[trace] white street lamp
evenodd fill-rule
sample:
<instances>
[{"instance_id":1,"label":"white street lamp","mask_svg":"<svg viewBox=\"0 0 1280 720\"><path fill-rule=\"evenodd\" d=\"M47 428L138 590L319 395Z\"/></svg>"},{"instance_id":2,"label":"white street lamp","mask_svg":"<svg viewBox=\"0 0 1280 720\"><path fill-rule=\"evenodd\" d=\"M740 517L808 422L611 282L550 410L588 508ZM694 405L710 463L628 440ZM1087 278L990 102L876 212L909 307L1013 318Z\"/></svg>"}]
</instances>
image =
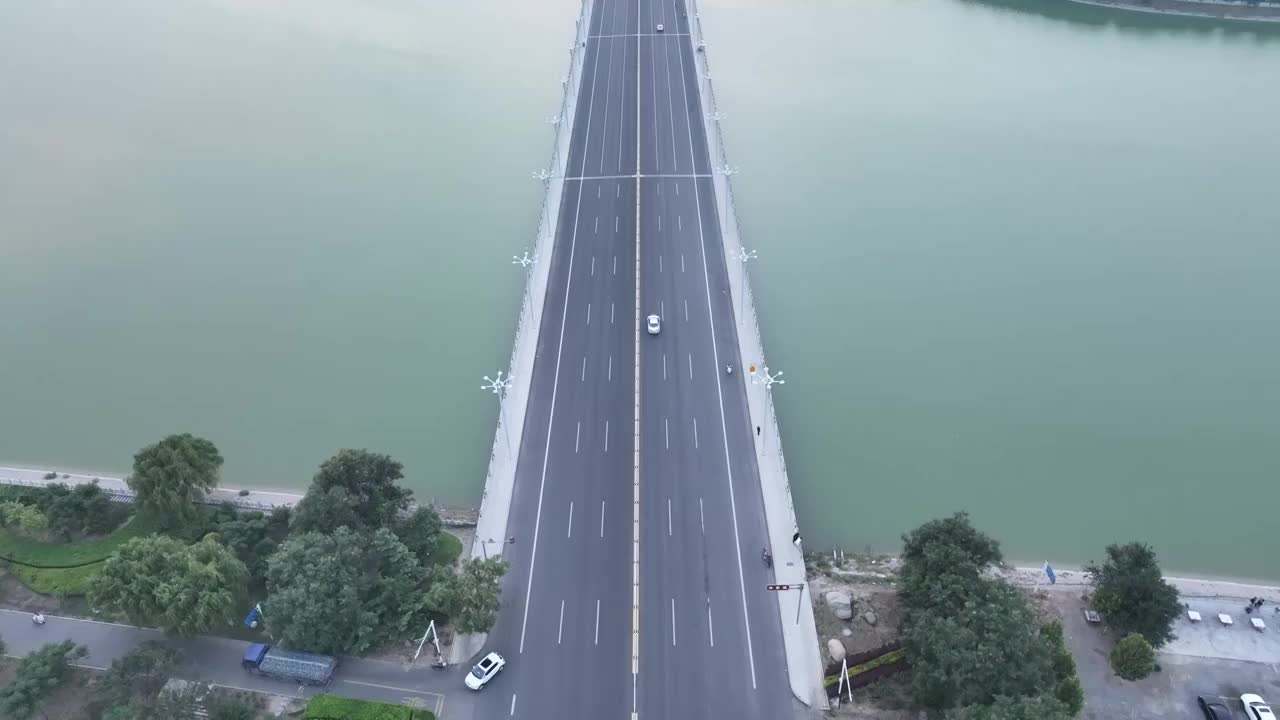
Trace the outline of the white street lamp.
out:
<instances>
[{"instance_id":1,"label":"white street lamp","mask_svg":"<svg viewBox=\"0 0 1280 720\"><path fill-rule=\"evenodd\" d=\"M499 398L500 420L506 439L509 459L512 456L512 451L509 434L509 428L505 416L505 393L511 387L513 380L510 375L503 379L503 371L498 371L496 379L492 379L487 375L482 378L485 383L480 389L490 391Z\"/></svg>"},{"instance_id":2,"label":"white street lamp","mask_svg":"<svg viewBox=\"0 0 1280 720\"><path fill-rule=\"evenodd\" d=\"M739 294L740 300L739 317L742 318L744 298L746 292L745 277L745 271L746 263L751 260L757 258L757 252L754 250L747 251L744 247L739 246L738 260L740 261L741 269L740 293Z\"/></svg>"},{"instance_id":3,"label":"white street lamp","mask_svg":"<svg viewBox=\"0 0 1280 720\"><path fill-rule=\"evenodd\" d=\"M727 164L720 166L713 166L714 172L725 177L725 186L724 201L721 208L721 232L723 237L727 230L727 213L730 194L728 183L728 178L738 173L738 169ZM714 116L718 119L719 114L715 112Z\"/></svg>"},{"instance_id":4,"label":"white street lamp","mask_svg":"<svg viewBox=\"0 0 1280 720\"><path fill-rule=\"evenodd\" d=\"M538 261L538 254L531 255L527 249L519 256L513 255L513 259L512 264L521 266L526 271L525 292L524 300L522 300L522 315L525 308L530 305L527 301L529 292L529 278L532 265Z\"/></svg>"}]
</instances>

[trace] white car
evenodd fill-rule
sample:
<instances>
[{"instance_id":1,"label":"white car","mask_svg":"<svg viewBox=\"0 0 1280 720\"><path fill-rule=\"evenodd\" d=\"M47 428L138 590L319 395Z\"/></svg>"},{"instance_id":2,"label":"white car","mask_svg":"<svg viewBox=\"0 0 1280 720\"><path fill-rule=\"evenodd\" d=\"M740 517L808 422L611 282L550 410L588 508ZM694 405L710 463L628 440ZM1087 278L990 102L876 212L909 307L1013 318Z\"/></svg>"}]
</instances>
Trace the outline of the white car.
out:
<instances>
[{"instance_id":1,"label":"white car","mask_svg":"<svg viewBox=\"0 0 1280 720\"><path fill-rule=\"evenodd\" d=\"M651 335L657 335L660 331L660 320L659 316L655 314L652 314L647 317L647 332Z\"/></svg>"},{"instance_id":2,"label":"white car","mask_svg":"<svg viewBox=\"0 0 1280 720\"><path fill-rule=\"evenodd\" d=\"M472 690L480 690L505 667L506 661L501 655L495 652L490 652L475 665L465 678L465 685Z\"/></svg>"},{"instance_id":3,"label":"white car","mask_svg":"<svg viewBox=\"0 0 1280 720\"><path fill-rule=\"evenodd\" d=\"M1240 697L1245 709L1246 717L1250 720L1276 720L1276 717L1263 698L1255 694L1245 694Z\"/></svg>"},{"instance_id":4,"label":"white car","mask_svg":"<svg viewBox=\"0 0 1280 720\"><path fill-rule=\"evenodd\" d=\"M664 27L663 24L657 24L656 27L656 31L660 33L664 31Z\"/></svg>"}]
</instances>

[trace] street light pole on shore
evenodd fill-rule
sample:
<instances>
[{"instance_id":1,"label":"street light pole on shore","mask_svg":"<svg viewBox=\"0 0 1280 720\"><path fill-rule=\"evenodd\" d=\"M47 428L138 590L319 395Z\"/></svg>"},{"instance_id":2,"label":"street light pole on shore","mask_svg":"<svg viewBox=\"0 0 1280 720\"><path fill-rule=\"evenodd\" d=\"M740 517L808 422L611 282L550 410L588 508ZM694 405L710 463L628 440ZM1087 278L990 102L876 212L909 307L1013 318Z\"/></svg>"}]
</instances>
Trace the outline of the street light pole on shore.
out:
<instances>
[{"instance_id":1,"label":"street light pole on shore","mask_svg":"<svg viewBox=\"0 0 1280 720\"><path fill-rule=\"evenodd\" d=\"M481 386L481 390L487 390L498 396L500 415L499 421L504 430L508 452L508 457L512 458L512 449L509 434L509 430L505 416L505 395L514 380L509 374L505 379L502 371L498 371L496 378L492 379L487 375L483 377L485 384Z\"/></svg>"},{"instance_id":2,"label":"street light pole on shore","mask_svg":"<svg viewBox=\"0 0 1280 720\"><path fill-rule=\"evenodd\" d=\"M771 374L768 365L758 369L753 364L749 369L752 384L758 385L762 383L770 402L765 405L771 407L771 390L774 385L783 385L786 381L782 378L783 370ZM772 412L764 421L767 430L772 423L773 416ZM767 453L767 444L768 434L764 434L763 451Z\"/></svg>"}]
</instances>

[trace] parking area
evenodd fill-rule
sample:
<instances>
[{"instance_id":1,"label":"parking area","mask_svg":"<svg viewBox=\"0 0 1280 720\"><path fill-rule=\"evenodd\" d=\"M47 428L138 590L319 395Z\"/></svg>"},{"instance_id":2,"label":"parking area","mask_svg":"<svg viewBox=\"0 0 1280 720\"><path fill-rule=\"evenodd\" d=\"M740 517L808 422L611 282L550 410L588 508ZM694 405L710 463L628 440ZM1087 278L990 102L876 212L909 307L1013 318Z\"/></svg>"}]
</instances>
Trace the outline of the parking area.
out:
<instances>
[{"instance_id":1,"label":"parking area","mask_svg":"<svg viewBox=\"0 0 1280 720\"><path fill-rule=\"evenodd\" d=\"M1240 720L1246 719L1239 696L1253 692L1280 707L1280 618L1267 606L1263 606L1264 631L1253 630L1243 609L1249 599L1213 598L1185 600L1202 615L1197 624L1182 616L1176 625L1177 639L1159 653L1160 671L1143 680L1131 683L1116 677L1109 667L1110 642L1099 627L1087 624L1083 616L1084 605L1078 590L1048 592L1050 602L1062 617L1066 638L1075 658L1087 701L1081 717L1091 720L1152 720L1204 718L1196 702L1197 696L1220 697ZM1216 619L1219 612L1231 614L1233 624L1225 627Z\"/></svg>"}]
</instances>

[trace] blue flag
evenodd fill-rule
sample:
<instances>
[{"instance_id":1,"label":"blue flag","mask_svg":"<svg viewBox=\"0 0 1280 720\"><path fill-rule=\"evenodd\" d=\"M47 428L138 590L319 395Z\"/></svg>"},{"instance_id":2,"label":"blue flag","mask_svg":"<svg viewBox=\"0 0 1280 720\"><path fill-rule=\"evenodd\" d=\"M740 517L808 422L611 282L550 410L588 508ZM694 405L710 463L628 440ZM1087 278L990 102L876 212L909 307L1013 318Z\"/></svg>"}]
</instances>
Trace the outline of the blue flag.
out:
<instances>
[{"instance_id":1,"label":"blue flag","mask_svg":"<svg viewBox=\"0 0 1280 720\"><path fill-rule=\"evenodd\" d=\"M244 620L244 626L253 628L257 619L260 615L260 610L257 604L255 605Z\"/></svg>"},{"instance_id":2,"label":"blue flag","mask_svg":"<svg viewBox=\"0 0 1280 720\"><path fill-rule=\"evenodd\" d=\"M1056 575L1053 569L1050 564L1046 561L1044 565L1044 570L1049 580L1050 584L1056 584Z\"/></svg>"}]
</instances>

